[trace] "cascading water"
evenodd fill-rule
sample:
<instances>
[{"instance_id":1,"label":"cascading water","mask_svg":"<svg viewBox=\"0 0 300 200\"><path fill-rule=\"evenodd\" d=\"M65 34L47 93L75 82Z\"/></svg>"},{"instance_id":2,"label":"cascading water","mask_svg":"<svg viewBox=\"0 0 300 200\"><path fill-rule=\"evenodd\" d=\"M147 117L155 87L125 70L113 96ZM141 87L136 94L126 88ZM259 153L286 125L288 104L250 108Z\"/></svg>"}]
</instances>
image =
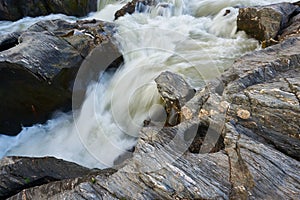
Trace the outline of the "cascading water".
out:
<instances>
[{"instance_id":1,"label":"cascading water","mask_svg":"<svg viewBox=\"0 0 300 200\"><path fill-rule=\"evenodd\" d=\"M113 75L108 73L101 75L98 82L91 83L87 91L85 100L80 110L74 111L75 115L62 113L58 114L44 125L36 125L25 129L16 137L0 135L0 157L11 155L30 156L53 156L78 163L88 167L96 167L101 168L112 166L116 158L134 146L140 129L145 119L152 118L158 126L163 124L163 118L155 120L155 113L163 111L154 80L160 73L167 70L181 74L193 87L198 88L206 81L219 75L225 69L231 66L235 58L258 47L257 41L247 38L243 32L236 33L236 20L238 9L231 6L266 4L272 1L220 0L159 0L157 6L144 8L146 12L127 15L116 20L117 32L115 36L125 60L124 65L119 68ZM102 10L88 17L113 21L114 11L124 5L124 1L99 1L98 6ZM7 26L14 26L7 21L6 24L0 23L1 31ZM19 25L21 21L14 23ZM32 19L30 24L36 19Z\"/></svg>"}]
</instances>

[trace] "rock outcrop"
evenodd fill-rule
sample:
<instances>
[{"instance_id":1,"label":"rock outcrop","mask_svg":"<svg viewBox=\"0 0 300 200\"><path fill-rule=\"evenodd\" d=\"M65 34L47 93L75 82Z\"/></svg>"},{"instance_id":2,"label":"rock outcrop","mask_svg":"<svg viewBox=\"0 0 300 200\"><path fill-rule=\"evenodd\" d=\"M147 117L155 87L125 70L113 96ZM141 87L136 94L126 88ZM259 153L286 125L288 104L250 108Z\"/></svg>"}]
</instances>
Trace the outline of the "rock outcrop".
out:
<instances>
[{"instance_id":1,"label":"rock outcrop","mask_svg":"<svg viewBox=\"0 0 300 200\"><path fill-rule=\"evenodd\" d=\"M90 169L79 166L79 165L50 157L42 158L11 157L7 158L0 159L0 199L11 196L26 188L42 185L50 182L73 178L82 177L93 173Z\"/></svg>"},{"instance_id":2,"label":"rock outcrop","mask_svg":"<svg viewBox=\"0 0 300 200\"><path fill-rule=\"evenodd\" d=\"M237 22L238 30L242 30L246 32L250 36L262 42L263 42L263 48L273 44L277 44L278 36L282 34L283 30L290 25L291 18L298 14L300 12L298 4L286 3L278 3L280 4L275 4L264 6L260 6L243 8L239 9L239 13Z\"/></svg>"},{"instance_id":3,"label":"rock outcrop","mask_svg":"<svg viewBox=\"0 0 300 200\"><path fill-rule=\"evenodd\" d=\"M193 98L183 104L180 110L181 121L177 126L160 128L150 125L142 129L132 157L128 160L115 172L106 177L101 174L86 179L55 182L25 190L10 199L46 197L48 199L76 197L94 199L101 198L116 199L271 199L275 197L279 199L298 199L300 195L300 164L298 154L300 150L299 126L300 113L299 94L300 52L297 47L300 43L300 38L291 38L281 44L275 45L266 49L247 54L236 61L232 67L222 75L221 79L213 81L195 94ZM170 84L165 86L170 89L175 86ZM174 84L183 84L179 87L184 87L184 82ZM69 188L65 189L69 184L74 184Z\"/></svg>"},{"instance_id":4,"label":"rock outcrop","mask_svg":"<svg viewBox=\"0 0 300 200\"><path fill-rule=\"evenodd\" d=\"M0 20L5 20L14 21L22 18L27 16L31 17L35 17L44 15L48 15L52 13L60 13L68 15L80 17L85 16L89 13L97 10L97 0L58 0L54 1L46 0L37 0L33 1L21 0L0 0Z\"/></svg>"},{"instance_id":5,"label":"rock outcrop","mask_svg":"<svg viewBox=\"0 0 300 200\"><path fill-rule=\"evenodd\" d=\"M284 39L295 37L299 37L300 35L300 14L297 14L297 15L291 18L289 22L289 26L285 28L285 29L281 31L280 35L278 36L278 40L281 41L286 40Z\"/></svg>"},{"instance_id":6,"label":"rock outcrop","mask_svg":"<svg viewBox=\"0 0 300 200\"><path fill-rule=\"evenodd\" d=\"M78 70L82 63L91 51L95 49L99 52L104 52L102 57L98 55L99 59L107 59L107 55L118 57L118 49L110 42L110 37L112 33L112 25L104 22L94 20L90 21L79 21L76 23L71 23L61 20L48 21L38 22L25 31L0 36L0 92L1 96L0 105L0 133L5 134L14 135L20 132L22 126L29 126L35 123L42 123L51 117L51 114L58 109L66 111L71 109L71 103L73 84L75 78Z\"/></svg>"},{"instance_id":7,"label":"rock outcrop","mask_svg":"<svg viewBox=\"0 0 300 200\"><path fill-rule=\"evenodd\" d=\"M118 170L110 172L97 172L91 176L78 179L64 180L26 189L9 199L31 198L62 199L97 199L101 198L112 199L275 199L300 199L300 162L299 158L300 146L300 48L300 39L296 36L286 39L280 43L261 50L249 53L236 60L232 67L223 73L221 77L210 81L193 95L187 95L191 89L181 77L168 72L163 73L157 80L162 97L180 102L178 109L180 120L178 124L161 128L151 124L142 129L132 156L121 165L117 166ZM166 80L168 76L171 81L162 85L160 79ZM179 90L184 92L178 95Z\"/></svg>"}]
</instances>

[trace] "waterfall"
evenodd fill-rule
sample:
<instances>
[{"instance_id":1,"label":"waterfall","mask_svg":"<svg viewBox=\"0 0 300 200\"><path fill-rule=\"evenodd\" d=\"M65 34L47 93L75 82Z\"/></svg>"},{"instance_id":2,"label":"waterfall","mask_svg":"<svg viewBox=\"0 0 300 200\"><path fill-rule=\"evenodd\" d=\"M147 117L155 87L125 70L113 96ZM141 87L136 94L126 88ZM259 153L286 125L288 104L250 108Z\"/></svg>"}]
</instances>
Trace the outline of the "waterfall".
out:
<instances>
[{"instance_id":1,"label":"waterfall","mask_svg":"<svg viewBox=\"0 0 300 200\"><path fill-rule=\"evenodd\" d=\"M157 91L154 79L162 72L167 70L180 74L196 89L202 86L206 81L220 75L223 71L231 66L235 59L247 52L251 51L258 47L258 42L249 38L242 32L236 32L236 19L238 10L235 6L246 5L268 4L272 1L220 0L160 0L156 6L148 7L142 12L124 16L115 21L117 28L117 32L114 36L124 57L125 63L114 73L99 74L99 81L91 83L88 88L84 102L81 108L70 113L58 113L44 125L35 125L31 127L24 128L18 136L12 137L0 135L0 157L12 155L25 156L53 156L78 163L91 168L95 167L100 168L111 167L118 157L134 147L144 120L151 118L158 126L162 126L164 117L156 119L157 113L164 114L161 100ZM108 0L104 1L98 0L98 12L88 17L112 21L116 9L124 5L127 1Z\"/></svg>"}]
</instances>

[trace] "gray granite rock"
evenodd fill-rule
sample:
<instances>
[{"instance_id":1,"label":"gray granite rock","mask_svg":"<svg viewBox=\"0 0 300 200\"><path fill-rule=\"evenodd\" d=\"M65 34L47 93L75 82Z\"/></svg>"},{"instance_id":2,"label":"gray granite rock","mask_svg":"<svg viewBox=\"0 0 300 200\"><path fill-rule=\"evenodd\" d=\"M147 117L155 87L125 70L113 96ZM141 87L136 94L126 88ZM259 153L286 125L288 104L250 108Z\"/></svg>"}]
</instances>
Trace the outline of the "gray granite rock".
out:
<instances>
[{"instance_id":1,"label":"gray granite rock","mask_svg":"<svg viewBox=\"0 0 300 200\"><path fill-rule=\"evenodd\" d=\"M0 104L0 134L16 135L20 132L22 126L30 126L36 123L44 123L56 110L69 111L71 108L71 101L74 82L77 72L82 65L87 68L88 63L92 60L91 56L87 57L91 51L97 52L97 61L102 60L99 64L103 64L102 68L108 67L111 63L104 62L111 62L120 55L116 47L110 40L113 29L111 24L100 21L93 20L89 21L79 21L76 23L72 23L61 20L53 20L39 22L30 27L26 31L0 36L0 93L1 97ZM93 70L96 67L89 67L89 71L93 71L94 78L90 77L89 81L97 79L100 72Z\"/></svg>"}]
</instances>

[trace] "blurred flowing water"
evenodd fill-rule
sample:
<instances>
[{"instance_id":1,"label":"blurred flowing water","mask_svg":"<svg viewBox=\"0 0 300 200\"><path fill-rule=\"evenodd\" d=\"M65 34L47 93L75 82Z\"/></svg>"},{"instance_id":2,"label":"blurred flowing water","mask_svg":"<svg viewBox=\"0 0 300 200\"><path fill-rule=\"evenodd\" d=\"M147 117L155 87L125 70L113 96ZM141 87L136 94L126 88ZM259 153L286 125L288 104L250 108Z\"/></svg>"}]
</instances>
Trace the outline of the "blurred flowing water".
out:
<instances>
[{"instance_id":1,"label":"blurred flowing water","mask_svg":"<svg viewBox=\"0 0 300 200\"><path fill-rule=\"evenodd\" d=\"M18 136L12 137L0 135L0 157L13 155L24 156L53 156L77 163L91 168L95 167L100 168L111 167L117 158L135 145L139 130L142 126L145 119L151 119L159 126L163 126L164 114L162 105L154 80L160 73L167 70L180 74L195 88L201 87L206 81L218 76L226 69L231 66L235 59L242 55L259 47L257 41L250 39L242 32L237 32L236 21L239 6L262 5L281 1L261 0L157 0L157 6L151 7L141 5L136 8L140 12L122 17L115 21L117 27L115 37L119 48L124 57L125 63L114 73L99 74L99 82L91 82L87 90L85 100L81 108L70 113L58 113L50 120L46 124L23 128L22 132ZM0 34L23 30L38 21L59 18L75 22L76 18L63 15L50 15L43 17L22 19L16 22L0 21ZM92 13L84 19L94 18L107 21L113 21L115 12L124 5L126 1L109 0L103 1L99 0L98 5L99 12Z\"/></svg>"}]
</instances>

